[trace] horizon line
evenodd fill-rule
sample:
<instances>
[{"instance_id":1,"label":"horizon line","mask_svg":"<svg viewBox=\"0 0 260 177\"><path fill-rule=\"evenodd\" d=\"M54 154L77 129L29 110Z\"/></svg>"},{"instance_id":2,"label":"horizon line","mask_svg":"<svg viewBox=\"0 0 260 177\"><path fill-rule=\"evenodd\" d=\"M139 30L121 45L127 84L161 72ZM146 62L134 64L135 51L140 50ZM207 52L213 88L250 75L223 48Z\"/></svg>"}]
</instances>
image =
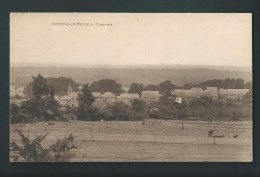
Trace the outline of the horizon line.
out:
<instances>
[{"instance_id":1,"label":"horizon line","mask_svg":"<svg viewBox=\"0 0 260 177\"><path fill-rule=\"evenodd\" d=\"M62 64L54 63L50 64L46 63L28 63L14 62L10 62L10 66L28 66L47 67L49 66L56 67L54 66L59 67L83 67L81 68L90 67L136 67L155 66L166 66L164 67L171 66L183 66L206 67L221 67L240 68L252 68L253 66L254 65L242 66L224 65L212 65L200 64L202 65L194 64L126 64L122 65L120 64L116 65L108 64L89 64L91 65L86 64L82 65L78 64Z\"/></svg>"}]
</instances>

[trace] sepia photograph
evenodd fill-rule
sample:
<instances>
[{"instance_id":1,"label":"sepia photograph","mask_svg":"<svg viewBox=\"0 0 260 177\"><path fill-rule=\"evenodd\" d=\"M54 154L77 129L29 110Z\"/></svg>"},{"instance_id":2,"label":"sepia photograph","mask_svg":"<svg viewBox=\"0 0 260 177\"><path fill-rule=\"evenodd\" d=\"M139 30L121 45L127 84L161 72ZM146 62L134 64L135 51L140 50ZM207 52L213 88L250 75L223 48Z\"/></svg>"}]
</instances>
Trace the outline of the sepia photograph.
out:
<instances>
[{"instance_id":1,"label":"sepia photograph","mask_svg":"<svg viewBox=\"0 0 260 177\"><path fill-rule=\"evenodd\" d=\"M252 13L26 13L22 13L10 13L10 97L9 114L10 130L9 134L10 144L10 162L253 162L253 135L252 36Z\"/></svg>"}]
</instances>

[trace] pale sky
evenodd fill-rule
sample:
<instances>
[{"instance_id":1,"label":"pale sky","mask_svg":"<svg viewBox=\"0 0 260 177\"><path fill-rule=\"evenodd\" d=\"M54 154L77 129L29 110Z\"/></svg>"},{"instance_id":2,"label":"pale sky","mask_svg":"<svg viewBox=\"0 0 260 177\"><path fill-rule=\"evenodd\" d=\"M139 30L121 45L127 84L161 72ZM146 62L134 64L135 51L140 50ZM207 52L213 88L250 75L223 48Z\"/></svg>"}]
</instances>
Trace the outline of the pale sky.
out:
<instances>
[{"instance_id":1,"label":"pale sky","mask_svg":"<svg viewBox=\"0 0 260 177\"><path fill-rule=\"evenodd\" d=\"M145 14L137 13L11 13L10 18L10 59L11 63L63 64L68 65L172 65L176 64L187 65L246 66L252 66L252 18L251 14L203 14L183 13L153 14L149 13ZM56 25L53 23L66 23L66 26ZM112 24L112 26L98 26L101 24ZM91 26L81 26L77 23L83 23Z\"/></svg>"}]
</instances>

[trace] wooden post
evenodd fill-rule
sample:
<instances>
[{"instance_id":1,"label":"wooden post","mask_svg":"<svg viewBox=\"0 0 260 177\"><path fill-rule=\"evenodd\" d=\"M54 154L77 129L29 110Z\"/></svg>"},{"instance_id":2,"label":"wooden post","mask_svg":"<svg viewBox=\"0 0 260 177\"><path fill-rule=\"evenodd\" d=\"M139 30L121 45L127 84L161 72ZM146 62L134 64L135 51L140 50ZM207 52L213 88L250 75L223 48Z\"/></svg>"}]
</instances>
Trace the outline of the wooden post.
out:
<instances>
[{"instance_id":1,"label":"wooden post","mask_svg":"<svg viewBox=\"0 0 260 177\"><path fill-rule=\"evenodd\" d=\"M137 127L136 129L136 136L137 134Z\"/></svg>"},{"instance_id":2,"label":"wooden post","mask_svg":"<svg viewBox=\"0 0 260 177\"><path fill-rule=\"evenodd\" d=\"M93 134L92 132L92 141L94 141Z\"/></svg>"},{"instance_id":3,"label":"wooden post","mask_svg":"<svg viewBox=\"0 0 260 177\"><path fill-rule=\"evenodd\" d=\"M154 144L155 142L155 132L154 134Z\"/></svg>"},{"instance_id":4,"label":"wooden post","mask_svg":"<svg viewBox=\"0 0 260 177\"><path fill-rule=\"evenodd\" d=\"M215 144L215 135L214 137L214 146Z\"/></svg>"},{"instance_id":5,"label":"wooden post","mask_svg":"<svg viewBox=\"0 0 260 177\"><path fill-rule=\"evenodd\" d=\"M184 130L184 126L183 119L182 117L182 130Z\"/></svg>"}]
</instances>

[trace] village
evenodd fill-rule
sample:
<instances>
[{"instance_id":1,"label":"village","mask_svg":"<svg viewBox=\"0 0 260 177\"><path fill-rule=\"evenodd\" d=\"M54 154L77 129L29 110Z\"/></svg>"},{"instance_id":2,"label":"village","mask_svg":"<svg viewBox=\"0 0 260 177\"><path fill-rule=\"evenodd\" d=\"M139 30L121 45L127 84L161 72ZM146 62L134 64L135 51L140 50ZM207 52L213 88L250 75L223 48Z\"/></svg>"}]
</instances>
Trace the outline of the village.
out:
<instances>
[{"instance_id":1,"label":"village","mask_svg":"<svg viewBox=\"0 0 260 177\"><path fill-rule=\"evenodd\" d=\"M174 102L178 104L182 104L184 103L189 104L192 100L199 99L203 97L210 98L214 100L218 101L224 104L227 103L232 103L238 105L240 105L243 100L245 100L247 94L249 94L249 89L226 89L215 87L207 87L204 89L200 87L193 87L189 89L174 89L170 94ZM149 113L158 111L158 105L160 98L164 95L159 91L149 91L151 90L142 91L139 93L128 93L129 87L123 87L123 92L117 95L111 92L91 92L95 100L92 105L100 111L107 110L117 103L123 103L131 107L134 100L142 100L146 105ZM60 106L61 111L65 111L69 108L79 108L79 95L82 94L82 86L78 86L77 91L74 91L69 80L68 84L67 92L64 96L60 96L56 95L54 97ZM28 100L24 94L24 87L16 87L10 86L10 104L15 104L18 106L20 106L22 102ZM74 114L64 114L63 116L69 119L77 120L77 116ZM55 114L50 110L46 110L50 116Z\"/></svg>"}]
</instances>

